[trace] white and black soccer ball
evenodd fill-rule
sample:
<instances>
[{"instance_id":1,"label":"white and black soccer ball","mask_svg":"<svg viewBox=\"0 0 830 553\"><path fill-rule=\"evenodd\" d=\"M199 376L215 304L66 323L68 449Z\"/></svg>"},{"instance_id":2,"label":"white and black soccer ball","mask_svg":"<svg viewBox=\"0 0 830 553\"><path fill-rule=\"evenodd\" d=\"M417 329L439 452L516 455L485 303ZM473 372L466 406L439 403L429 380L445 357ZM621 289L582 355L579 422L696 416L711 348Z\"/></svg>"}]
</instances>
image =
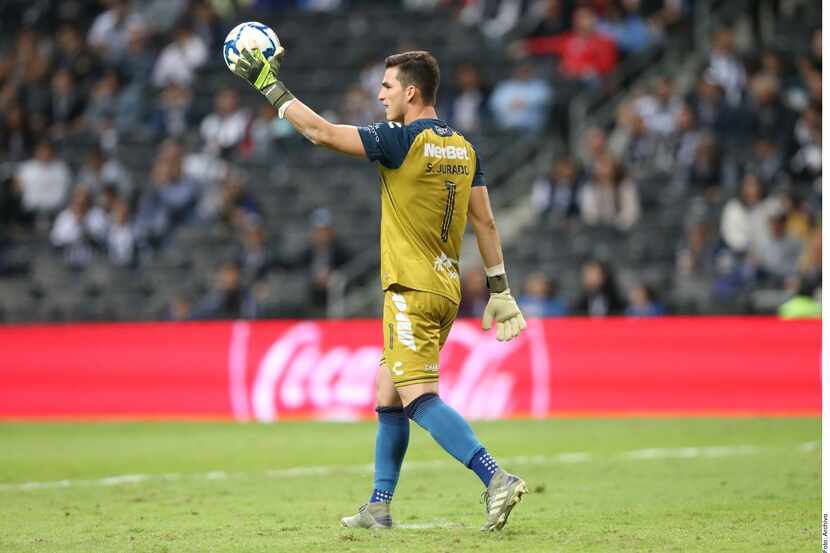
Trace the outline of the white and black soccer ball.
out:
<instances>
[{"instance_id":1,"label":"white and black soccer ball","mask_svg":"<svg viewBox=\"0 0 830 553\"><path fill-rule=\"evenodd\" d=\"M254 49L259 49L268 61L275 56L280 45L277 35L269 26L258 22L244 22L233 28L226 37L223 47L223 58L229 69L233 70L242 50L246 49L250 51Z\"/></svg>"}]
</instances>

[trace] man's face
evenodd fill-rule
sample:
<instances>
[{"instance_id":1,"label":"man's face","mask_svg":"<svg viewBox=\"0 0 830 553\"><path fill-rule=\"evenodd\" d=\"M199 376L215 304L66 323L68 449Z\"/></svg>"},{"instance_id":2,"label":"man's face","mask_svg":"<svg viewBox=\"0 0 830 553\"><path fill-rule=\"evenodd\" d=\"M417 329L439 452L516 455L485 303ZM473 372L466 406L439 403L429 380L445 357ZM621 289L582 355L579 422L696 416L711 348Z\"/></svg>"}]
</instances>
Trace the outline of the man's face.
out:
<instances>
[{"instance_id":1,"label":"man's face","mask_svg":"<svg viewBox=\"0 0 830 553\"><path fill-rule=\"evenodd\" d=\"M378 96L379 101L384 105L386 117L387 121L402 121L405 113L408 99L407 94L412 85L404 87L398 78L398 67L390 67L385 70L383 79Z\"/></svg>"}]
</instances>

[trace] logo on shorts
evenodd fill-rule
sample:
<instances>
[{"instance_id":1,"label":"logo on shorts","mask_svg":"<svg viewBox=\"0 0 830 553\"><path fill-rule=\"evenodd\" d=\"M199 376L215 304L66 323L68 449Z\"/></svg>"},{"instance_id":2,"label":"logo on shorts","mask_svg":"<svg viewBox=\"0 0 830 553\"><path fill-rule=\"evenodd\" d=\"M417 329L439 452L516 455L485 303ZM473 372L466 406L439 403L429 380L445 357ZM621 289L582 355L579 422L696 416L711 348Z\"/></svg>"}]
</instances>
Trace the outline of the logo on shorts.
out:
<instances>
[{"instance_id":1,"label":"logo on shorts","mask_svg":"<svg viewBox=\"0 0 830 553\"><path fill-rule=\"evenodd\" d=\"M406 301L402 295L393 293L392 300L397 310L395 316L398 341L406 347L413 351L417 351L416 345L413 332L413 325L410 319L406 313L407 305Z\"/></svg>"},{"instance_id":2,"label":"logo on shorts","mask_svg":"<svg viewBox=\"0 0 830 553\"><path fill-rule=\"evenodd\" d=\"M404 375L404 371L398 367L402 367L403 363L399 361L393 365L392 370L395 376L402 376Z\"/></svg>"},{"instance_id":3,"label":"logo on shorts","mask_svg":"<svg viewBox=\"0 0 830 553\"><path fill-rule=\"evenodd\" d=\"M432 363L430 364L426 364L424 367L424 371L427 372L438 373L439 371L439 364L437 363Z\"/></svg>"}]
</instances>

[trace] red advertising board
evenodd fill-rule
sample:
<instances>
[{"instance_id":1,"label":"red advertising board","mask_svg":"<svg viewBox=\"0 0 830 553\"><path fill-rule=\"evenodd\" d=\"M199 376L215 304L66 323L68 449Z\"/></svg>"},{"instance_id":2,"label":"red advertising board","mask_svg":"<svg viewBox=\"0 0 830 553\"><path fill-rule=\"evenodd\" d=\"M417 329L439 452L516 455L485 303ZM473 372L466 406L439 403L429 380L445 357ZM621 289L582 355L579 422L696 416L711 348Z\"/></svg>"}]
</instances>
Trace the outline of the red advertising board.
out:
<instances>
[{"instance_id":1,"label":"red advertising board","mask_svg":"<svg viewBox=\"0 0 830 553\"><path fill-rule=\"evenodd\" d=\"M267 421L289 418L353 419L372 415L374 404L374 383L382 337L378 320L300 321L116 324L0 327L0 418L228 418ZM495 341L494 333L483 333L474 319L457 321L441 356L441 395L467 417L484 418L520 416L820 414L820 322L726 317L722 318L590 319L533 320L520 338L506 344Z\"/></svg>"}]
</instances>

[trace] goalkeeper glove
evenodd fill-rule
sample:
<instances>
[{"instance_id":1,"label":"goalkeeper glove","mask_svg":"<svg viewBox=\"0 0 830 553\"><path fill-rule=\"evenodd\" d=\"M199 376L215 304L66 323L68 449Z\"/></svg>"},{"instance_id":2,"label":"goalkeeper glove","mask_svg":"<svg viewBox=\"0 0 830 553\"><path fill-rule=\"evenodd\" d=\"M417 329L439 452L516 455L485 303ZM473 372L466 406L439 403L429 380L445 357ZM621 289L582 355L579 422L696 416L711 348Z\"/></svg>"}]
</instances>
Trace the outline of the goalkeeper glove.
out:
<instances>
[{"instance_id":1,"label":"goalkeeper glove","mask_svg":"<svg viewBox=\"0 0 830 553\"><path fill-rule=\"evenodd\" d=\"M483 314L482 325L483 330L490 330L495 319L497 331L497 341L508 341L518 336L521 330L525 329L527 325L521 312L507 285L506 275L503 274L486 278L491 292L490 298Z\"/></svg>"},{"instance_id":2,"label":"goalkeeper glove","mask_svg":"<svg viewBox=\"0 0 830 553\"><path fill-rule=\"evenodd\" d=\"M259 49L248 50L243 49L233 69L234 73L247 81L262 94L263 94L272 105L277 108L279 116L283 117L287 104L294 99L293 94L285 88L283 84L277 77L285 50L281 46L279 50L269 63Z\"/></svg>"}]
</instances>

